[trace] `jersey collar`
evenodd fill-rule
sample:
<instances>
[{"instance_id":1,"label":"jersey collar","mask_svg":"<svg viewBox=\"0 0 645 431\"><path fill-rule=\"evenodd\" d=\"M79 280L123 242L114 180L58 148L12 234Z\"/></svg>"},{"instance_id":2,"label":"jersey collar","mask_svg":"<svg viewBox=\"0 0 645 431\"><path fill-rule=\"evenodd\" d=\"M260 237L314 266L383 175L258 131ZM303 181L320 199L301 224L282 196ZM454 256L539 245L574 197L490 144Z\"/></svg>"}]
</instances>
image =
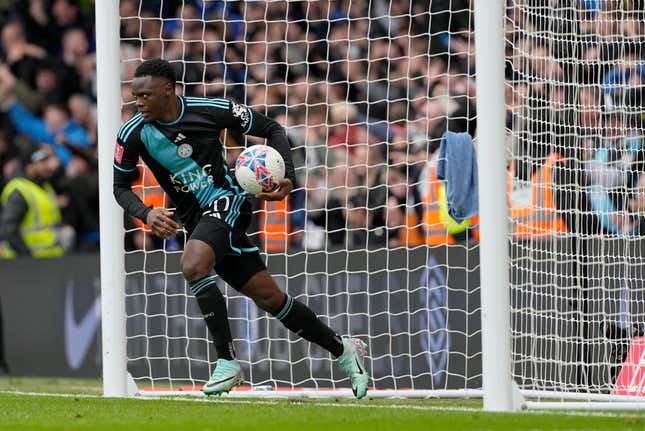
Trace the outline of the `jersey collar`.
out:
<instances>
[{"instance_id":1,"label":"jersey collar","mask_svg":"<svg viewBox=\"0 0 645 431\"><path fill-rule=\"evenodd\" d=\"M163 121L156 120L156 122L162 125L167 125L165 126L173 125L179 122L183 117L185 109L185 104L183 99L181 96L177 96L180 102L181 108L179 116L174 121L168 122L161 122Z\"/></svg>"}]
</instances>

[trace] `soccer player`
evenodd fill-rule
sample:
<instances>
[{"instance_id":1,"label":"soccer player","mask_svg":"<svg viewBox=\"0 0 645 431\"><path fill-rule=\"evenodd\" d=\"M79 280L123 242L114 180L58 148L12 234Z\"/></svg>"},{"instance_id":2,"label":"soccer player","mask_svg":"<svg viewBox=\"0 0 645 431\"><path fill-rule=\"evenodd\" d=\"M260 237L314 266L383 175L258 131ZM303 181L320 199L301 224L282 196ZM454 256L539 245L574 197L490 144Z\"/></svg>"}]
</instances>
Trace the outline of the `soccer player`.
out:
<instances>
[{"instance_id":1,"label":"soccer player","mask_svg":"<svg viewBox=\"0 0 645 431\"><path fill-rule=\"evenodd\" d=\"M263 138L282 155L286 166L286 177L275 191L255 195L261 199L271 201L284 199L294 188L295 172L285 131L277 122L245 106L229 100L178 96L175 92L176 77L173 67L166 60L154 59L143 62L136 70L131 86L139 113L122 125L118 133L114 156L114 196L126 212L146 223L156 235L166 239L174 235L181 226L173 220L174 213L166 208L147 208L131 189L131 177L136 169L137 160L140 156L176 206L177 213L187 232L188 238L181 261L181 270L197 301L215 345L218 357L214 371L202 390L207 395L224 393L243 382L243 372L235 356L224 297L216 285L212 269L233 288L252 299L257 306L276 317L289 330L329 351L349 377L354 395L358 398L365 397L370 376L362 363L367 347L361 340L347 337L342 338L326 325L304 304L281 291L273 280L259 254L245 233L252 216L251 204L227 167L219 135L223 128Z\"/></svg>"}]
</instances>

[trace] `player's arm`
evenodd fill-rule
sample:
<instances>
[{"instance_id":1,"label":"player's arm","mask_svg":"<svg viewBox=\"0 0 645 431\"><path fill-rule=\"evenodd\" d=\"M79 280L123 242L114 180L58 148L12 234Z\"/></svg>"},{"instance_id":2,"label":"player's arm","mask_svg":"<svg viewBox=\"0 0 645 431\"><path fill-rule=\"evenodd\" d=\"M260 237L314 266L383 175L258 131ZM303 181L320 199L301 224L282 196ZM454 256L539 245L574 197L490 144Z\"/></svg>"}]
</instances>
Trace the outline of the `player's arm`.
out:
<instances>
[{"instance_id":1,"label":"player's arm","mask_svg":"<svg viewBox=\"0 0 645 431\"><path fill-rule=\"evenodd\" d=\"M126 213L139 219L150 227L155 234L165 239L169 238L177 232L179 225L172 219L173 213L165 208L157 208L147 207L141 200L132 190L131 186L133 178L137 170L138 152L128 145L117 138L114 155L114 169L113 192L116 200Z\"/></svg>"},{"instance_id":2,"label":"player's arm","mask_svg":"<svg viewBox=\"0 0 645 431\"><path fill-rule=\"evenodd\" d=\"M285 179L280 183L279 188L272 192L268 193L260 193L256 195L259 198L267 200L282 200L292 191L296 184L296 178L294 166L291 154L291 148L288 141L285 129L278 123L274 120L266 116L243 105L230 101L230 110L219 110L219 123L224 123L226 128L232 129L240 132L244 134L263 138L267 139L267 144L277 150L281 155L285 163Z\"/></svg>"}]
</instances>

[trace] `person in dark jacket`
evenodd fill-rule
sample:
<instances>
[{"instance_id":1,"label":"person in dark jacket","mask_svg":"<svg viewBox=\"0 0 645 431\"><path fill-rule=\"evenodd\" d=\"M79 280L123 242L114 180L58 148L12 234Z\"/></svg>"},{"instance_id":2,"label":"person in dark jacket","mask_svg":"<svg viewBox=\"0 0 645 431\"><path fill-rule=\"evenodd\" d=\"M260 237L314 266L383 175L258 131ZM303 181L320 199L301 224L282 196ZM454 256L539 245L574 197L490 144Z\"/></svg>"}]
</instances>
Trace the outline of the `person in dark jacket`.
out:
<instances>
[{"instance_id":1,"label":"person in dark jacket","mask_svg":"<svg viewBox=\"0 0 645 431\"><path fill-rule=\"evenodd\" d=\"M50 146L41 146L29 152L27 156L24 176L17 177L8 182L0 194L0 200L3 209L0 218L0 232L5 239L0 257L9 258L21 256L30 256L38 258L55 257L63 255L64 251L61 241L60 229L61 215L56 194L49 182L60 165Z\"/></svg>"}]
</instances>

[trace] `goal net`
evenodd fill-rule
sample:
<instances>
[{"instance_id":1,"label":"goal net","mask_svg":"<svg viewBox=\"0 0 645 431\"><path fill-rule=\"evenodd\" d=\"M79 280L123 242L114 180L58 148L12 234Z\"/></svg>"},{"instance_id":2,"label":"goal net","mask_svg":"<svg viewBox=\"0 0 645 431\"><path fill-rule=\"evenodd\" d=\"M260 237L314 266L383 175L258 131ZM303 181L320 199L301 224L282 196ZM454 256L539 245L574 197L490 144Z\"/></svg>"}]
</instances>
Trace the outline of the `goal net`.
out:
<instances>
[{"instance_id":1,"label":"goal net","mask_svg":"<svg viewBox=\"0 0 645 431\"><path fill-rule=\"evenodd\" d=\"M475 133L471 13L468 7L452 10L420 3L410 7L396 2L258 2L182 2L177 9L145 7L138 1L120 2L123 105L124 120L137 112L127 89L135 68L144 59L163 56L177 67L179 95L230 98L278 120L288 132L299 184L286 203L255 204L255 223L249 230L280 287L308 305L337 332L362 338L370 346L369 366L374 389L479 389L481 370L479 346L476 221L453 222L439 202L445 191L436 177L439 141L445 130ZM197 304L183 280L178 265L183 239L172 243L159 241L141 226L130 225L126 237L126 296L128 369L139 387L199 389L209 376L216 357ZM251 387L265 389L348 389L350 384L327 352L289 333L281 324L223 282L236 350ZM158 199L159 190L144 165L134 189L146 200ZM244 145L262 142L230 133L222 137L231 166Z\"/></svg>"},{"instance_id":2,"label":"goal net","mask_svg":"<svg viewBox=\"0 0 645 431\"><path fill-rule=\"evenodd\" d=\"M642 350L644 289L641 226L643 211L643 123L642 96L644 71L643 31L645 27L643 1L514 1L508 2L506 26L506 89L512 244L511 257L512 354L515 382L532 393L547 398L615 401L645 395L639 363Z\"/></svg>"},{"instance_id":3,"label":"goal net","mask_svg":"<svg viewBox=\"0 0 645 431\"><path fill-rule=\"evenodd\" d=\"M477 139L473 2L466 0L406 2L379 0L368 2L205 1L147 2L120 0L123 121L137 112L128 90L135 67L143 60L161 56L176 65L179 95L231 98L275 119L287 129L298 180L297 188L284 203L255 203L255 217L249 232L281 289L307 304L336 331L361 338L369 345L372 394L392 394L465 396L481 394L482 376L478 217L453 220L457 213L446 202L455 200L437 174L437 165L446 163L449 179L466 175L470 153L440 158L440 145L445 132L459 132L443 141ZM508 178L512 369L515 382L527 397L613 400L623 395L641 395L616 384L631 346L637 345L643 310L639 218L645 207L638 173L642 171L640 90L645 73L641 48L645 22L639 1L605 0L591 1L511 0L506 2L506 101ZM143 227L126 221L126 297L128 370L140 389L200 390L217 360L200 312L181 275L178 264L185 238L162 242ZM349 383L328 353L292 334L223 282L236 351L245 371L250 391L291 393L349 388ZM168 202L143 164L134 187L146 202ZM262 141L226 132L221 137L230 167L243 147Z\"/></svg>"}]
</instances>

